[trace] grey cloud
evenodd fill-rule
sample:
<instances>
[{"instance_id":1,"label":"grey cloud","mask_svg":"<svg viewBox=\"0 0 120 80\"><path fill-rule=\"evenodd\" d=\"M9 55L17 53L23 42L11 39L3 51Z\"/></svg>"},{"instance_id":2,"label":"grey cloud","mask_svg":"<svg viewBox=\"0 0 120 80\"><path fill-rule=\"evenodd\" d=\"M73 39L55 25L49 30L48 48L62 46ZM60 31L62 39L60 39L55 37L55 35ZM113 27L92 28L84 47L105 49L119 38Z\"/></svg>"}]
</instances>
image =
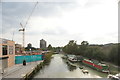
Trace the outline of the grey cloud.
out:
<instances>
[{"instance_id":1,"label":"grey cloud","mask_svg":"<svg viewBox=\"0 0 120 80\"><path fill-rule=\"evenodd\" d=\"M2 2L3 14L3 15L12 16L14 16L19 15L20 17L29 13L30 12L32 7L33 7L34 3L30 2L29 3L21 2L4 2L3 4ZM30 11L29 12L29 10L30 10Z\"/></svg>"},{"instance_id":2,"label":"grey cloud","mask_svg":"<svg viewBox=\"0 0 120 80\"><path fill-rule=\"evenodd\" d=\"M49 30L49 29L44 31L43 33L42 31L42 34L53 35L62 35L67 34L66 30L65 30L62 28L55 28L57 29L53 29Z\"/></svg>"},{"instance_id":3,"label":"grey cloud","mask_svg":"<svg viewBox=\"0 0 120 80\"><path fill-rule=\"evenodd\" d=\"M118 15L118 41L120 44L120 15ZM120 14L120 0L119 0L118 7L118 14Z\"/></svg>"},{"instance_id":4,"label":"grey cloud","mask_svg":"<svg viewBox=\"0 0 120 80\"><path fill-rule=\"evenodd\" d=\"M98 0L90 0L92 1L88 1L85 6L85 7L89 8L87 7L91 7L102 3Z\"/></svg>"},{"instance_id":5,"label":"grey cloud","mask_svg":"<svg viewBox=\"0 0 120 80\"><path fill-rule=\"evenodd\" d=\"M28 31L27 34L30 35L34 35L32 36L39 35L49 35L54 36L58 35L56 36L60 35L64 35L68 34L66 30L62 28L58 27L59 28L51 29L47 29L43 31L44 30L40 31L42 30L32 31Z\"/></svg>"},{"instance_id":6,"label":"grey cloud","mask_svg":"<svg viewBox=\"0 0 120 80\"><path fill-rule=\"evenodd\" d=\"M25 18L24 16L28 16L30 13L35 4L36 3L28 2L29 3L23 2L20 3L16 2L10 2L6 3L3 3L3 15L11 17L9 16L13 17L11 16L17 16L22 17L23 16ZM60 12L59 9L60 8L64 9L65 8L69 8L70 7L71 8L74 6L71 7L71 4L73 3L61 3L49 2L51 3L47 2L40 2L37 6L34 13L33 12L34 17L36 15L43 16L47 16L48 17L52 15L50 14L55 14Z\"/></svg>"},{"instance_id":7,"label":"grey cloud","mask_svg":"<svg viewBox=\"0 0 120 80\"><path fill-rule=\"evenodd\" d=\"M34 2L4 2L2 5L2 10L3 8L2 12L2 16L3 28L3 33L7 32L7 29L12 27L12 28L19 29L19 25L20 27L19 23L22 22L24 25L26 21L26 20L30 14L30 13L32 9L35 4ZM70 8L72 8L74 6L72 4L72 7L71 6L72 3L60 3L56 2L58 3L50 2L52 3L44 2L40 2L37 6L32 16L36 16L47 17L52 17L57 15L57 16L61 14L61 9Z\"/></svg>"},{"instance_id":8,"label":"grey cloud","mask_svg":"<svg viewBox=\"0 0 120 80\"><path fill-rule=\"evenodd\" d=\"M2 19L3 27L2 31L3 29L3 34L8 31L8 29L12 28L19 29L20 27L19 23L22 22L22 24L25 24L26 20L30 14L31 11L35 4L35 2L21 2L23 1L19 2L7 2L8 1L6 0L7 1L2 3ZM32 16L50 17L53 17L60 16L62 11L67 11L68 9L68 11L73 9L79 5L75 5L78 3L75 3L79 0L64 0L66 1L60 0L48 0L50 1L46 0L39 0L39 3L36 8ZM93 5L100 2L97 1L99 0L94 1L96 0L90 0L92 1L88 1L86 5L89 6ZM50 32L49 31L46 33L47 32L42 32L45 33L47 34L49 32L49 34L53 32ZM31 18L32 20L32 17Z\"/></svg>"},{"instance_id":9,"label":"grey cloud","mask_svg":"<svg viewBox=\"0 0 120 80\"><path fill-rule=\"evenodd\" d=\"M61 12L65 10L70 10L74 8L75 8L76 5L74 3L64 2L66 3L62 2L60 3L56 2L58 3L54 2L49 2L51 3L47 2L40 2L37 7L33 15L35 16L48 17L55 17L61 15Z\"/></svg>"},{"instance_id":10,"label":"grey cloud","mask_svg":"<svg viewBox=\"0 0 120 80\"><path fill-rule=\"evenodd\" d=\"M21 16L21 15L25 15L23 14L20 15L21 11L18 9L20 9L19 5L18 7L16 3L3 3L2 6L2 30L3 34L9 31L13 28L17 29L18 28L19 30L19 24L21 19L22 21Z\"/></svg>"},{"instance_id":11,"label":"grey cloud","mask_svg":"<svg viewBox=\"0 0 120 80\"><path fill-rule=\"evenodd\" d=\"M0 14L0 34L2 34L2 14ZM2 7L0 2L0 13L2 13Z\"/></svg>"},{"instance_id":12,"label":"grey cloud","mask_svg":"<svg viewBox=\"0 0 120 80\"><path fill-rule=\"evenodd\" d=\"M11 17L13 18L2 16L5 18L3 19L2 20L2 30L3 34L7 32L7 31L11 31L9 30L14 28L15 29L19 29L20 27L19 22L15 17Z\"/></svg>"},{"instance_id":13,"label":"grey cloud","mask_svg":"<svg viewBox=\"0 0 120 80\"><path fill-rule=\"evenodd\" d=\"M77 0L2 0L2 2L37 2L35 1L42 2L72 2Z\"/></svg>"}]
</instances>

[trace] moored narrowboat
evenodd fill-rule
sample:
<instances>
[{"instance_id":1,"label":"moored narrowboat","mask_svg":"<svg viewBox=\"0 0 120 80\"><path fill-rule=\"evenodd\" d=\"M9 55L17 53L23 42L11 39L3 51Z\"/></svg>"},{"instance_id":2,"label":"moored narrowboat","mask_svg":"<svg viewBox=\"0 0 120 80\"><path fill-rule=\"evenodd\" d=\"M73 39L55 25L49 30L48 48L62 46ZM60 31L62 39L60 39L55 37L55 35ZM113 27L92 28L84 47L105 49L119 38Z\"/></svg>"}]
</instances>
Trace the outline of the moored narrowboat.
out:
<instances>
[{"instance_id":1,"label":"moored narrowboat","mask_svg":"<svg viewBox=\"0 0 120 80\"><path fill-rule=\"evenodd\" d=\"M105 73L109 73L109 66L103 63L101 63L94 61L86 59L85 59L81 62L84 64L92 68Z\"/></svg>"},{"instance_id":2,"label":"moored narrowboat","mask_svg":"<svg viewBox=\"0 0 120 80\"><path fill-rule=\"evenodd\" d=\"M77 59L75 55L68 55L68 60L72 62L77 62Z\"/></svg>"}]
</instances>

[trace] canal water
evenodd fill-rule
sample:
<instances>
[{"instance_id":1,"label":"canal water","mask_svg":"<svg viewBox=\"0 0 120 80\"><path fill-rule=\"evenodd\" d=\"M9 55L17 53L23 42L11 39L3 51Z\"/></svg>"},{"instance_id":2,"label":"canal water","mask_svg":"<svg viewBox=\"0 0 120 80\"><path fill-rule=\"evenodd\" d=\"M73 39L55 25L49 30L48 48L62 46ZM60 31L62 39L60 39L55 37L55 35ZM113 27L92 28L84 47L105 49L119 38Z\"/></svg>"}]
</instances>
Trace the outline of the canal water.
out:
<instances>
[{"instance_id":1,"label":"canal water","mask_svg":"<svg viewBox=\"0 0 120 80\"><path fill-rule=\"evenodd\" d=\"M45 68L41 70L36 74L34 78L106 78L107 76L107 74L106 73L102 73L92 69L79 63L74 63L74 64L67 61L68 60L62 59L62 56L64 55L60 54L56 54L51 57L53 57L49 65L47 66L45 66ZM88 70L89 72L88 74L84 74L82 71L82 69L81 69L77 66L83 66L84 71L85 70Z\"/></svg>"}]
</instances>

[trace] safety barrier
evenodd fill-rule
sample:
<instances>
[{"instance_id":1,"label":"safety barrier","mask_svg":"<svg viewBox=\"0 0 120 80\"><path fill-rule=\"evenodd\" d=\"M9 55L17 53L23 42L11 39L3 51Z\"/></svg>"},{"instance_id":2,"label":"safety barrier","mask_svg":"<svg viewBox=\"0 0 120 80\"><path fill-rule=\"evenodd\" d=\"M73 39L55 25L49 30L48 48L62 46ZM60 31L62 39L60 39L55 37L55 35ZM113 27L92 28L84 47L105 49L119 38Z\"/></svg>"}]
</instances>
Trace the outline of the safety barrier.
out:
<instances>
[{"instance_id":1,"label":"safety barrier","mask_svg":"<svg viewBox=\"0 0 120 80\"><path fill-rule=\"evenodd\" d=\"M23 63L23 59L24 60L27 62L31 62L38 61L42 60L42 55L29 55L25 56L15 56L15 64L19 64Z\"/></svg>"}]
</instances>

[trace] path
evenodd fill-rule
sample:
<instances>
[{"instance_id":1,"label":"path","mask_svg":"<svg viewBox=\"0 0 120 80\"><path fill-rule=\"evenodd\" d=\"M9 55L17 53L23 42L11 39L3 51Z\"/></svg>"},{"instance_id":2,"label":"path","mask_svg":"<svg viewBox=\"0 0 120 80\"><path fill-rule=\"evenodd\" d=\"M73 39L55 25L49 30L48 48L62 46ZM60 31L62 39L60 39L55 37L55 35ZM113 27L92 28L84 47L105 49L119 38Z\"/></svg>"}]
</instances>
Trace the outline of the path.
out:
<instances>
[{"instance_id":1,"label":"path","mask_svg":"<svg viewBox=\"0 0 120 80\"><path fill-rule=\"evenodd\" d=\"M38 64L43 61L37 61L35 62L31 62L26 64L26 66L21 65L23 64L18 64L4 70L4 74L2 74L2 78L22 78L33 69L34 69L35 66L36 68L37 64Z\"/></svg>"}]
</instances>

